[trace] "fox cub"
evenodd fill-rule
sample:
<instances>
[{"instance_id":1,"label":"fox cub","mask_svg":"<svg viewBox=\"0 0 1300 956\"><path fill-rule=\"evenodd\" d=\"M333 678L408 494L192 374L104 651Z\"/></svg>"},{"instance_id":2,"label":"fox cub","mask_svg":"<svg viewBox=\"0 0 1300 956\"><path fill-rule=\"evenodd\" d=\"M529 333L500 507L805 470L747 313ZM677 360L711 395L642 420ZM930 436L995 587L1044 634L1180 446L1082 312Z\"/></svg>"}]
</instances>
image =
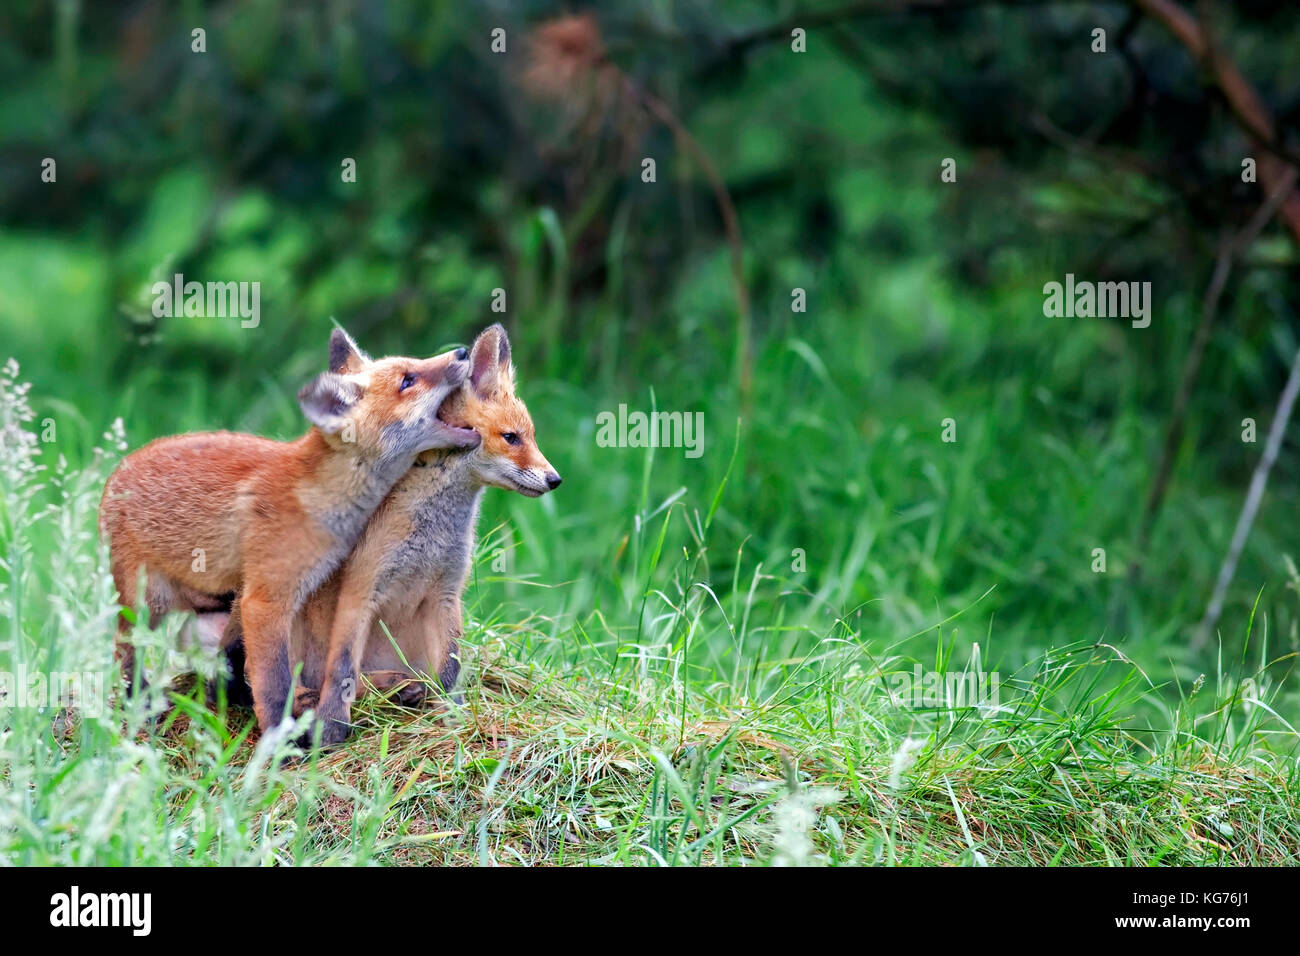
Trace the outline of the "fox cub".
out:
<instances>
[{"instance_id":1,"label":"fox cub","mask_svg":"<svg viewBox=\"0 0 1300 956\"><path fill-rule=\"evenodd\" d=\"M536 498L557 487L562 480L538 448L530 415L515 393L509 341L502 326L494 325L478 335L471 350L469 384L443 405L446 420L475 431L482 441L471 451L425 452L379 507L345 565L306 604L293 625L292 656L303 663L302 688L294 705L297 713L315 706L323 745L345 740L350 726L350 710L362 674L381 691L404 687L402 700L410 704L422 696L421 674L436 674L445 690L451 692L459 673L458 644L462 629L461 597L472 558L475 528L483 489L489 484ZM378 624L387 624L399 651Z\"/></svg>"},{"instance_id":2,"label":"fox cub","mask_svg":"<svg viewBox=\"0 0 1300 956\"><path fill-rule=\"evenodd\" d=\"M100 528L109 543L112 571L121 604L134 605L141 573L151 623L168 611L215 611L239 592L241 631L257 719L263 731L275 725L288 708L292 679L288 654L292 620L305 601L346 560L374 512L422 451L474 447L481 441L473 429L448 423L442 406L467 378L471 367L464 348L428 359L392 357L371 361L341 329L330 337L330 368L301 389L298 402L313 427L297 441L282 442L226 432L183 435L157 440L128 456L108 479L101 504ZM137 677L128 619L119 618L118 655L128 682Z\"/></svg>"}]
</instances>

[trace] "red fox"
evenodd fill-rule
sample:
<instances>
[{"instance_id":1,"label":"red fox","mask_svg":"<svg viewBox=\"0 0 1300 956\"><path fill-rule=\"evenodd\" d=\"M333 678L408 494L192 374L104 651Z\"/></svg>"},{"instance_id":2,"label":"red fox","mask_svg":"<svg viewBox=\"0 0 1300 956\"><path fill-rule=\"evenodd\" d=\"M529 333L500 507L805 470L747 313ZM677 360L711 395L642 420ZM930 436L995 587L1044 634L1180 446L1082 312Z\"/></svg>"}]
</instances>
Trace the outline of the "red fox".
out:
<instances>
[{"instance_id":1,"label":"red fox","mask_svg":"<svg viewBox=\"0 0 1300 956\"><path fill-rule=\"evenodd\" d=\"M532 419L515 393L509 341L502 326L495 325L480 333L470 352L470 384L444 404L444 418L479 433L482 442L472 451L435 451L422 454L376 512L346 564L306 603L294 626L290 659L303 662L302 689L295 703L296 713L315 706L324 746L343 741L349 732L350 706L357 693L360 673L382 691L407 684L406 703L422 695L418 674L435 674L448 693L459 675L458 644L462 629L461 596L472 558L475 526L483 487L493 485L534 497L558 487L562 480L537 447ZM401 651L396 651L378 622L384 621Z\"/></svg>"},{"instance_id":2,"label":"red fox","mask_svg":"<svg viewBox=\"0 0 1300 956\"><path fill-rule=\"evenodd\" d=\"M145 599L153 623L169 610L202 611L218 610L229 595L240 592L241 629L257 720L264 731L276 724L287 709L292 680L288 659L290 624L303 603L346 559L376 508L421 452L434 448L470 448L480 443L474 429L450 424L440 412L447 397L458 390L469 373L468 351L460 349L428 359L392 357L371 361L341 329L331 333L329 369L299 391L299 404L313 427L302 438L288 443L230 433L189 434L157 440L128 456L108 479L101 504L100 528L110 545L111 567L121 603L133 605L141 568L145 575ZM128 620L120 617L118 655L129 683L137 676Z\"/></svg>"}]
</instances>

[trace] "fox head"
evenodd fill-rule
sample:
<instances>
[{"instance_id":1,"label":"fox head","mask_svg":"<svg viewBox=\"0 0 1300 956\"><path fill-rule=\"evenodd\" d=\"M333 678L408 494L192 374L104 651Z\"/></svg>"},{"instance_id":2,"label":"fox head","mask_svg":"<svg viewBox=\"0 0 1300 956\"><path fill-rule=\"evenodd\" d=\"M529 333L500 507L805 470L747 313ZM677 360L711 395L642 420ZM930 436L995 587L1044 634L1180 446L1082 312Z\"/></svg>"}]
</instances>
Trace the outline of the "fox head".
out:
<instances>
[{"instance_id":1,"label":"fox head","mask_svg":"<svg viewBox=\"0 0 1300 956\"><path fill-rule=\"evenodd\" d=\"M315 377L297 395L303 412L333 447L354 446L363 456L386 458L401 457L436 448L473 448L479 444L479 436L473 429L449 424L441 415L448 396L458 391L469 375L470 364L467 350L461 348L427 359L388 357L375 360L366 355L342 329L335 328L330 335L329 370Z\"/></svg>"},{"instance_id":2,"label":"fox head","mask_svg":"<svg viewBox=\"0 0 1300 956\"><path fill-rule=\"evenodd\" d=\"M533 422L527 409L514 393L514 372L509 341L502 325L495 324L479 334L469 353L469 384L448 400L444 411L447 420L473 429L481 437L481 444L469 454L475 475L482 483L537 497L559 486L562 479L537 447Z\"/></svg>"}]
</instances>

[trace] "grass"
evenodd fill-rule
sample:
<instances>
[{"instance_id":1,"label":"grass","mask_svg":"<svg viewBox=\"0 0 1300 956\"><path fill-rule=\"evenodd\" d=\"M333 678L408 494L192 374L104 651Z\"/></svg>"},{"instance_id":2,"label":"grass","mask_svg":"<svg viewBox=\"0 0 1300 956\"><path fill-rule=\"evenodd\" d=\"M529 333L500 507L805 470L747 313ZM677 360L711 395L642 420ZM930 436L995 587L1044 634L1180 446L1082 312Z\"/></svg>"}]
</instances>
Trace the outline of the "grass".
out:
<instances>
[{"instance_id":1,"label":"grass","mask_svg":"<svg viewBox=\"0 0 1300 956\"><path fill-rule=\"evenodd\" d=\"M25 200L0 232L0 335L24 365L0 373L0 678L0 862L153 864L494 863L1246 864L1298 862L1300 578L1295 569L1300 458L1284 447L1210 651L1188 649L1260 448L1239 438L1247 417L1264 429L1295 348L1283 270L1242 270L1189 410L1187 437L1136 589L1126 584L1139 517L1201 297L1214 252L1201 224L1167 214L1185 202L1175 182L1092 169L1033 140L1005 153L979 145L943 111L882 88L839 43L792 58L782 42L751 53L750 68L704 83L666 60L614 57L675 106L734 194L753 321L738 322L731 261L712 193L659 123L627 153L659 157L657 184L610 164L611 140L550 158L554 120L514 104L515 90L463 55L486 31L440 20L324 30L340 47L304 67L276 51L275 5L244 5L193 73L168 55L122 70L114 29L85 36L78 70L47 74L39 16L14 60L33 64L9 97L16 141L28 153L60 128L60 187ZM95 530L100 487L119 455L163 434L229 428L287 439L304 428L293 394L323 363L333 315L371 352L431 353L504 320L542 449L565 483L538 502L489 490L469 593L464 708L412 712L367 700L344 748L280 767L290 730L259 739L245 711L212 711L189 690L212 662L178 647L179 619L138 637L147 672L179 690L126 700L112 693L115 604ZM1046 320L1042 283L1088 272L1100 251L1158 289L1158 318L1144 331L1111 320ZM212 316L154 320L149 286L177 269L196 278L262 282L264 320L254 331ZM706 413L704 453L596 446L594 415L620 406ZM15 699L26 672L84 674L107 690L102 717L86 687L74 712ZM997 701L909 693L971 672L999 674ZM870 39L905 68L917 45L889 22ZM352 63L390 63L394 77L353 93ZM274 88L274 108L250 134L245 93ZM1131 247L1111 240L1137 214L1159 227ZM323 188L342 155L359 157L359 182ZM1015 33L1016 12L1001 35L1036 58L1038 35ZM938 180L937 160L958 159L959 185ZM497 287L510 293L506 315L487 312ZM187 36L190 26L160 21L155 36Z\"/></svg>"},{"instance_id":2,"label":"grass","mask_svg":"<svg viewBox=\"0 0 1300 956\"><path fill-rule=\"evenodd\" d=\"M826 676L807 692L747 706L717 691L690 692L665 679L646 686L545 673L512 660L507 644L490 641L476 660L477 681L463 714L448 723L376 707L367 716L386 732L319 763L319 769L341 787L377 769L390 789L366 788L365 796L387 801L377 836L382 862L474 863L833 864L1276 864L1294 861L1298 836L1294 771L1281 762L1241 766L1243 751L1183 728L1136 735L1123 726L1138 685L1081 699L1067 716L1046 706L1048 693L1079 692L1115 661L1110 653L1089 647L1064 651L1054 675L1037 673L998 714L937 713L900 721L862 675ZM357 825L345 800L337 818L323 812L318 825L338 845L347 845ZM1183 710L1173 723L1191 723Z\"/></svg>"},{"instance_id":3,"label":"grass","mask_svg":"<svg viewBox=\"0 0 1300 956\"><path fill-rule=\"evenodd\" d=\"M826 585L816 592L737 553L715 557L709 548L743 483L740 440L707 495L679 492L654 500L654 459L643 461L637 511L629 527L609 527L599 547L614 557L582 590L557 575L497 571L511 527L487 524L469 591L465 703L412 712L372 697L357 708L358 730L343 748L282 765L294 727L258 739L249 712L208 709L192 680L131 701L111 694L102 720L36 706L11 709L0 745L2 858L16 864L634 864L1241 865L1295 863L1300 849L1300 784L1287 684L1277 679L1262 621L1247 620L1239 652L1185 685L1153 676L1115 644L1095 637L993 656L1002 629L985 610L997 589L882 640L858 608L828 614ZM122 447L119 432L81 467L43 460L26 399L12 366L5 382L5 646L15 666L111 673L113 604L93 526L99 484ZM947 676L994 670L1001 675L996 699L910 698L913 674ZM177 620L142 641L150 673L204 672L211 664L176 647ZM846 579L869 558L850 546L837 555ZM973 642L960 634L975 623L983 633Z\"/></svg>"},{"instance_id":4,"label":"grass","mask_svg":"<svg viewBox=\"0 0 1300 956\"><path fill-rule=\"evenodd\" d=\"M371 698L359 710L360 731L345 748L271 771L269 748L251 743L249 714L215 714L185 695L154 735L110 736L97 755L84 738L36 778L28 807L7 806L8 856L16 863L427 864L829 864L1274 865L1295 862L1300 830L1294 761L1271 758L1252 743L1264 716L1203 686L1170 715L1167 729L1134 732L1130 712L1148 692L1136 670L1102 647L1069 648L1014 687L996 713L945 710L902 716L862 673L829 674L799 693L747 705L717 687L689 691L663 672L642 682L551 672L517 660L511 636L479 633L468 663L474 676L461 709L413 713ZM1100 690L1101 678L1113 669L1123 675L1114 690ZM1058 694L1074 698L1068 713L1047 704ZM833 669L839 652L816 664Z\"/></svg>"},{"instance_id":5,"label":"grass","mask_svg":"<svg viewBox=\"0 0 1300 956\"><path fill-rule=\"evenodd\" d=\"M1191 653L1185 638L1203 610L1259 447L1238 440L1243 417L1265 418L1274 398L1246 342L1224 334L1218 366L1199 396L1138 589L1125 584L1136 526L1199 294L1194 277L1172 282L1159 322L1139 334L1110 321L1045 322L1039 289L1087 260L1083 244L1001 245L975 284L957 278L954 222L995 218L988 190L936 193L933 160L954 146L944 130L864 92L854 70L821 61L792 76L756 69L743 80L757 109L708 108L693 130L733 180L761 176L776 160L803 171L796 189L740 196L753 307L753 401L741 400L735 358L741 347L727 252L707 227L672 211L712 209L689 178L610 196L604 249L582 249L581 219L493 188L464 214L493 237L470 240L452 219L406 238L361 243L366 270L339 254L340 210L262 186L225 203L206 195L207 170L180 166L154 187L139 233L31 231L2 237L0 321L37 387L28 395L12 368L2 379L0 668L112 675L113 596L94 531L100 486L119 455L160 435L222 427L288 438L303 428L292 394L322 363L331 312L372 352L432 353L504 317L542 451L564 476L562 489L535 502L489 489L467 605L465 707L415 712L368 700L345 747L280 768L290 731L259 740L247 712L213 712L190 692L109 700L104 718L72 720L49 706L8 709L0 738L0 859L18 863L912 864L1257 864L1298 862L1300 578L1294 571L1297 458L1284 449L1211 651ZM188 317L141 330L124 318L158 250L177 245L176 225L212 218L212 238L185 271L264 279L279 292L257 331ZM594 415L619 407L705 413L704 453L596 446ZM177 647L178 620L139 640L150 675L204 674L212 663ZM915 681L997 672L998 700L914 699ZM1034 222L1051 212L1050 195L1021 186L1006 218ZM733 125L780 130L797 113L816 139L732 135ZM806 209L834 198L834 234L813 242ZM363 231L392 222L377 188L373 208L352 208ZM854 145L854 162L814 147L828 128ZM484 316L495 286L510 288L509 314ZM294 236L334 236L303 262ZM1240 312L1270 314L1245 285ZM239 225L249 204L264 208L262 226ZM807 289L808 313L791 312L793 287ZM1043 189L1069 175L1046 161Z\"/></svg>"}]
</instances>

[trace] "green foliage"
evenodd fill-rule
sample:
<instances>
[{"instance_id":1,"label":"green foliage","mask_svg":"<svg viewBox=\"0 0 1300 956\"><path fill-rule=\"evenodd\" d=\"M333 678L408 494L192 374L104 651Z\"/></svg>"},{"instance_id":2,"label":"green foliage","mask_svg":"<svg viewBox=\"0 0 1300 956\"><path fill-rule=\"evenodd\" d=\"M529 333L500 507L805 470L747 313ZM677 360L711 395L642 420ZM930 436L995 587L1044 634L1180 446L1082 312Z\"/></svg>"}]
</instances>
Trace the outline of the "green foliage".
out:
<instances>
[{"instance_id":1,"label":"green foliage","mask_svg":"<svg viewBox=\"0 0 1300 956\"><path fill-rule=\"evenodd\" d=\"M244 740L247 715L211 713L196 694L139 701L65 739L50 732L51 712L18 712L3 743L5 857L22 862L793 862L1294 863L1297 608L1295 448L1285 447L1222 618L1222 650L1188 651L1260 446L1240 442L1243 417L1266 427L1296 344L1294 246L1268 231L1228 296L1139 589L1124 583L1138 522L1219 234L1258 206L1258 190L1237 182L1242 141L1199 84L1194 65L1149 24L1130 34L1150 100L1137 102L1124 58L1089 59L1083 12L1015 8L844 23L810 31L810 53L793 55L783 37L741 48L732 42L777 17L762 4L727 4L706 19L688 9L618 5L601 16L612 63L667 103L718 168L739 213L753 325L752 387L739 388L741 325L722 216L699 160L658 120L627 100L584 126L579 103L537 103L518 74L540 3L511 13L509 58L488 53L489 21L449 5L262 2L158 7L18 2L0 12L0 351L20 360L36 418L58 426L36 460L80 490L6 486L0 663L73 657L89 670L108 671L114 609L93 536L99 437L120 417L129 448L177 431L231 428L288 438L305 428L292 395L322 364L333 318L372 352L431 353L504 319L541 447L566 481L539 502L488 491L470 594L470 710L449 724L367 703L361 733L341 752L284 773ZM913 713L882 696L870 679L913 666L959 671L974 659L1010 677L1004 711ZM1041 286L1065 275L1152 281L1158 308L1146 331L1112 319L1045 319ZM619 407L705 412L704 454L596 446L594 414ZM260 282L262 322L152 314L150 285L178 271L190 279ZM1242 67L1268 88L1287 88L1300 16L1254 6L1230 15ZM149 662L170 672L206 666L169 648L176 626L157 633ZM1042 134L1039 113L1098 149ZM206 26L208 54L190 52L192 25ZM640 182L641 157L657 157L659 182ZM39 182L44 156L58 158L58 183ZM958 183L939 182L942 158L957 159ZM792 288L807 290L808 312L791 312ZM489 310L496 287L509 294L504 317ZM357 183L341 181L342 159L356 159ZM1093 573L1093 548L1107 550L1107 573Z\"/></svg>"}]
</instances>

